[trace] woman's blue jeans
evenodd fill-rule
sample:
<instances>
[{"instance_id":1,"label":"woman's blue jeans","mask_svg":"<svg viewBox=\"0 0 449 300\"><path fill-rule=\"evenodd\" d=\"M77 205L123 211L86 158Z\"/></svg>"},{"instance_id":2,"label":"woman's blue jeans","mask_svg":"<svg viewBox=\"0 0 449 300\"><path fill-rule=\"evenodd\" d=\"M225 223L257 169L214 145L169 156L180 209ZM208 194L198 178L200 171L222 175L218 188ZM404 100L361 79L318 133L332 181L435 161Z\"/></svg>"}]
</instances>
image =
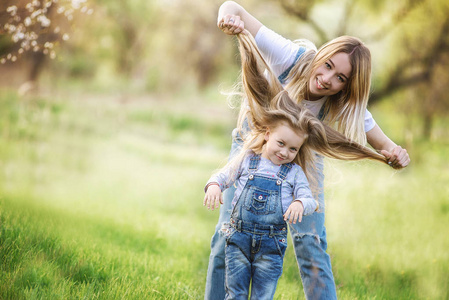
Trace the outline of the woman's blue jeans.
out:
<instances>
[{"instance_id":1,"label":"woman's blue jeans","mask_svg":"<svg viewBox=\"0 0 449 300\"><path fill-rule=\"evenodd\" d=\"M308 216L304 216L301 223L291 224L289 227L305 293L307 299L312 300L322 299L323 300L330 300L337 299L335 284L331 267L330 258L326 252L327 248L326 233L324 224L325 218L324 211L324 196L322 187L324 179L322 158L320 158L317 165L320 175L320 191L319 196L320 212L316 212ZM226 233L226 227L230 220L231 208L231 203L236 189L232 187L224 192L223 199L224 202L220 209L220 214L218 223L211 241L211 250L207 274L205 295L205 299L212 299L223 300L225 297L225 255ZM230 156L234 155L238 148L237 144L233 142Z\"/></svg>"}]
</instances>

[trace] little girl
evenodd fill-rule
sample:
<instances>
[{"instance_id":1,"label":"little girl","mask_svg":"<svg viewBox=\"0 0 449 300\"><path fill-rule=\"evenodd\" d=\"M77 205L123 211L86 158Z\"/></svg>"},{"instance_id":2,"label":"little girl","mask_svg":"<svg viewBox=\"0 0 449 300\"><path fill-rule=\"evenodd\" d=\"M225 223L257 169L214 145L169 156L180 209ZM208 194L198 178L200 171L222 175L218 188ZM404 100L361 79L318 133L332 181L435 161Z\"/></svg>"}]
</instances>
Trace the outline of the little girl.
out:
<instances>
[{"instance_id":1,"label":"little girl","mask_svg":"<svg viewBox=\"0 0 449 300\"><path fill-rule=\"evenodd\" d=\"M278 279L281 275L284 255L287 245L287 230L286 219L291 223L300 222L303 214L307 215L313 213L317 208L317 204L312 195L306 178L300 166L292 162L298 155L299 150L303 144L307 134L297 132L295 127L291 126L286 119L280 118L268 127L264 136L264 144L261 153L257 154L253 150L248 150L241 165L234 176L230 175L232 170L227 169L214 175L207 184L204 205L208 207L218 204L222 191L235 181L237 185L230 222L230 227L227 234L226 259L226 299L248 299L250 282L252 278L252 299L273 299Z\"/></svg>"},{"instance_id":2,"label":"little girl","mask_svg":"<svg viewBox=\"0 0 449 300\"><path fill-rule=\"evenodd\" d=\"M287 245L287 221L291 223L301 222L302 216L310 214L319 208L313 196L317 189L317 176L314 151L329 157L348 160L368 158L386 163L385 157L367 148L352 142L343 135L323 124L308 111L291 100L260 55L251 36L246 34L239 34L239 39L242 64L242 75L244 92L250 109L250 132L244 136L244 143L239 155L234 158L221 170L210 178L205 188L206 193L203 204L210 209L217 207L222 201L221 193L235 183L236 189L232 203L232 211L229 226L226 230L225 262L226 266L226 299L248 299L250 283L251 283L251 299L273 299L278 279L282 273L283 258ZM310 181L312 189L308 187Z\"/></svg>"}]
</instances>

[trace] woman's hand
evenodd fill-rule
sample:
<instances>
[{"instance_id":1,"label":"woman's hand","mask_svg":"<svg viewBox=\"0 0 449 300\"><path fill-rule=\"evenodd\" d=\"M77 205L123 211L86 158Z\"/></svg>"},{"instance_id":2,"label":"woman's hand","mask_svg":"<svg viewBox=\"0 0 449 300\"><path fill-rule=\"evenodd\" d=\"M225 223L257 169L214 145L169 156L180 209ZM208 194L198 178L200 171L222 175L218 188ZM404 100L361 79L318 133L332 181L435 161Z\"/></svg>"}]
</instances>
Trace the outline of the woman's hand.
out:
<instances>
[{"instance_id":1,"label":"woman's hand","mask_svg":"<svg viewBox=\"0 0 449 300\"><path fill-rule=\"evenodd\" d=\"M390 166L396 169L400 169L406 167L410 162L410 158L406 150L396 144L384 134L380 127L376 124L373 129L372 129L366 133L368 143L376 150L386 157Z\"/></svg>"},{"instance_id":2,"label":"woman's hand","mask_svg":"<svg viewBox=\"0 0 449 300\"><path fill-rule=\"evenodd\" d=\"M400 146L395 146L394 148L389 151L383 150L381 150L381 154L385 156L388 160L388 164L392 167L396 169L400 169L405 167L410 163L410 159L409 154L408 154L406 149L405 149Z\"/></svg>"},{"instance_id":3,"label":"woman's hand","mask_svg":"<svg viewBox=\"0 0 449 300\"><path fill-rule=\"evenodd\" d=\"M233 1L225 1L220 7L218 12L217 21L217 26L225 33L229 35L236 35L243 32L246 28L251 35L255 37L260 28L264 25L249 13L240 5Z\"/></svg>"},{"instance_id":4,"label":"woman's hand","mask_svg":"<svg viewBox=\"0 0 449 300\"><path fill-rule=\"evenodd\" d=\"M241 20L240 16L236 15L225 15L223 18L218 21L217 25L225 34L232 35L236 35L240 33L245 29L244 25L245 25L243 20Z\"/></svg>"},{"instance_id":5,"label":"woman's hand","mask_svg":"<svg viewBox=\"0 0 449 300\"><path fill-rule=\"evenodd\" d=\"M204 199L203 204L205 206L209 209L213 210L216 208L218 208L220 203L222 204L223 203L222 196L222 192L220 188L217 184L211 184L207 189Z\"/></svg>"},{"instance_id":6,"label":"woman's hand","mask_svg":"<svg viewBox=\"0 0 449 300\"><path fill-rule=\"evenodd\" d=\"M303 211L304 213L304 208L302 202L299 200L295 200L295 201L291 203L286 212L284 215L284 221L288 221L291 225L291 223L296 224L297 221L300 222L302 221Z\"/></svg>"}]
</instances>

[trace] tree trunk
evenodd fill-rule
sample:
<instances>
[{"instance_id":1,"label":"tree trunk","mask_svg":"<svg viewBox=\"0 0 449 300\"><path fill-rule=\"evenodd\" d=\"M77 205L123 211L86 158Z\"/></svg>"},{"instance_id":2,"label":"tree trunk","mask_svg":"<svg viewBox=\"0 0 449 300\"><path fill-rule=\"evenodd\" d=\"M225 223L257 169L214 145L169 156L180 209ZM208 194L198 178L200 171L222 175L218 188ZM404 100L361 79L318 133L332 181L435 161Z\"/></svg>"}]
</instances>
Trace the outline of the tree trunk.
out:
<instances>
[{"instance_id":1,"label":"tree trunk","mask_svg":"<svg viewBox=\"0 0 449 300\"><path fill-rule=\"evenodd\" d=\"M433 114L429 112L427 112L424 114L423 121L423 128L422 135L424 139L430 140L432 130L433 120Z\"/></svg>"}]
</instances>

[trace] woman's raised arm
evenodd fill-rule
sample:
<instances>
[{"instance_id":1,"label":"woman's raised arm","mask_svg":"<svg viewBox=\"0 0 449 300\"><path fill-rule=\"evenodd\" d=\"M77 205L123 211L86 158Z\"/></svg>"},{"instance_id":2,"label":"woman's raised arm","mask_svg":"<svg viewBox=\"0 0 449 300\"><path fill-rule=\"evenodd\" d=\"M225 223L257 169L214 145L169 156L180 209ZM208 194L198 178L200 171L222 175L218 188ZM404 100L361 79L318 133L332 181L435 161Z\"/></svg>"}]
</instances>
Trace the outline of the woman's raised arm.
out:
<instances>
[{"instance_id":1,"label":"woman's raised arm","mask_svg":"<svg viewBox=\"0 0 449 300\"><path fill-rule=\"evenodd\" d=\"M235 35L241 33L245 29L249 31L253 37L256 35L259 30L263 25L260 21L246 11L242 6L237 3L233 1L226 1L220 6L218 14L217 26L225 33L229 35Z\"/></svg>"}]
</instances>

